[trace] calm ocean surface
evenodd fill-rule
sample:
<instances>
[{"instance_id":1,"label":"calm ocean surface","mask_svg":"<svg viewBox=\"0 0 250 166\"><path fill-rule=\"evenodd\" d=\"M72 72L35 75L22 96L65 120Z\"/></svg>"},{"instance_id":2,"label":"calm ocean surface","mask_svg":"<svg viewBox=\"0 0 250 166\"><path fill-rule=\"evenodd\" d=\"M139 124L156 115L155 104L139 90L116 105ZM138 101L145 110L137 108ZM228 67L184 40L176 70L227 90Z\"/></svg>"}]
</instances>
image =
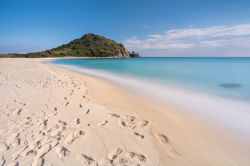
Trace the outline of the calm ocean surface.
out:
<instances>
[{"instance_id":1,"label":"calm ocean surface","mask_svg":"<svg viewBox=\"0 0 250 166\"><path fill-rule=\"evenodd\" d=\"M137 59L62 59L52 60L52 64L68 68L73 70L105 79L111 81L123 87L155 99L167 104L170 104L180 110L201 118L214 125L223 127L224 129L228 129L231 133L240 134L241 138L250 138L250 58L141 58Z\"/></svg>"},{"instance_id":2,"label":"calm ocean surface","mask_svg":"<svg viewBox=\"0 0 250 166\"><path fill-rule=\"evenodd\" d=\"M127 76L152 82L152 83L156 82L163 85L169 85L176 86L187 89L207 93L243 100L250 102L250 58L141 58L137 59L59 59L52 62L61 65L68 65L83 68L88 68L88 69L105 71L111 73L117 74L120 76Z\"/></svg>"}]
</instances>

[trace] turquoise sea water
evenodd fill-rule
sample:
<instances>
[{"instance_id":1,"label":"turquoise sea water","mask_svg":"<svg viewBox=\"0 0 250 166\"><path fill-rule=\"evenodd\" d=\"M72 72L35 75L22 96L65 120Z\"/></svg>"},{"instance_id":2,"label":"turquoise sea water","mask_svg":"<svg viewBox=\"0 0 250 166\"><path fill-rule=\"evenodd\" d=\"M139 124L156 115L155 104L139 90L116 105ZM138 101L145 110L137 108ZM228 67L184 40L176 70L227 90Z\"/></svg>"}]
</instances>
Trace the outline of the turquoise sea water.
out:
<instances>
[{"instance_id":1,"label":"turquoise sea water","mask_svg":"<svg viewBox=\"0 0 250 166\"><path fill-rule=\"evenodd\" d=\"M53 61L53 63L61 65L68 65L80 68L86 68L94 70L100 70L106 72L113 73L119 76L127 76L152 82L152 83L156 82L165 85L172 85L187 89L217 95L224 97L242 100L250 102L250 58L140 58L138 59L58 59Z\"/></svg>"},{"instance_id":2,"label":"turquoise sea water","mask_svg":"<svg viewBox=\"0 0 250 166\"><path fill-rule=\"evenodd\" d=\"M180 110L201 118L211 124L222 127L243 138L250 139L250 58L140 58L138 59L59 59L50 61L55 65L98 77L111 81L124 88L164 103L168 105L170 104Z\"/></svg>"}]
</instances>

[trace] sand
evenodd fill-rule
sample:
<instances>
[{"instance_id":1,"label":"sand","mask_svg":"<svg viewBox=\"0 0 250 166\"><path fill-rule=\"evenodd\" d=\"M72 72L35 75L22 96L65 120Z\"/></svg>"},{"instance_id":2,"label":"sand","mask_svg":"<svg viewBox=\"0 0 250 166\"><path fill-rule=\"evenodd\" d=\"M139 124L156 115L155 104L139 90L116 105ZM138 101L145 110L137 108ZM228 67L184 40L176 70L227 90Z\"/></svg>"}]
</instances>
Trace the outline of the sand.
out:
<instances>
[{"instance_id":1,"label":"sand","mask_svg":"<svg viewBox=\"0 0 250 166\"><path fill-rule=\"evenodd\" d=\"M9 59L1 58L0 63L0 165L56 165L106 165L145 165L149 166L160 165L182 166L187 165L250 165L250 146L246 142L242 142L228 133L220 130L208 124L184 111L174 108L169 105L157 102L126 90L107 81L85 75L43 63L46 59Z\"/></svg>"}]
</instances>

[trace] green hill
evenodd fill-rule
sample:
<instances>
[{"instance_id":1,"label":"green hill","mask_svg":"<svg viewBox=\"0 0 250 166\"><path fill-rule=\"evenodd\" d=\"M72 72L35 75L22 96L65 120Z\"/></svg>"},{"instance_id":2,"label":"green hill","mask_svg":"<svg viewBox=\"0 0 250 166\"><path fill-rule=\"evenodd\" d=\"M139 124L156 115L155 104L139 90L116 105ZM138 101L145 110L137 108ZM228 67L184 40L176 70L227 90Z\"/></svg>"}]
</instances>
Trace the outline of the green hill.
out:
<instances>
[{"instance_id":1,"label":"green hill","mask_svg":"<svg viewBox=\"0 0 250 166\"><path fill-rule=\"evenodd\" d=\"M20 54L17 56L32 57L62 57L66 56L83 57L138 57L139 55L135 53L134 52L130 53L128 51L123 45L99 35L88 33L80 38L72 41L67 44L62 45L56 48L40 52L24 54Z\"/></svg>"}]
</instances>

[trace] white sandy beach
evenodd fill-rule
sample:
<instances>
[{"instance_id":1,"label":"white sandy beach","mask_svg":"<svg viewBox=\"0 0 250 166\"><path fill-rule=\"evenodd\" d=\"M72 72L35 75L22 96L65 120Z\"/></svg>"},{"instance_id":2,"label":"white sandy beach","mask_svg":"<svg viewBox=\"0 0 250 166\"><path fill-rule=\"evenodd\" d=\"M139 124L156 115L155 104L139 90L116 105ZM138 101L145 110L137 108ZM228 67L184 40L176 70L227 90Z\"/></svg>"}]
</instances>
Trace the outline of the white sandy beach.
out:
<instances>
[{"instance_id":1,"label":"white sandy beach","mask_svg":"<svg viewBox=\"0 0 250 166\"><path fill-rule=\"evenodd\" d=\"M224 166L233 165L246 166L250 165L250 143L242 142L228 133L207 124L201 120L179 110L125 90L107 81L85 75L43 63L46 59L13 59L1 58L0 63L0 166L7 165L31 165L35 166L46 165L98 165L102 166L113 165L142 165L153 166L157 165L182 166L190 165L201 166Z\"/></svg>"}]
</instances>

